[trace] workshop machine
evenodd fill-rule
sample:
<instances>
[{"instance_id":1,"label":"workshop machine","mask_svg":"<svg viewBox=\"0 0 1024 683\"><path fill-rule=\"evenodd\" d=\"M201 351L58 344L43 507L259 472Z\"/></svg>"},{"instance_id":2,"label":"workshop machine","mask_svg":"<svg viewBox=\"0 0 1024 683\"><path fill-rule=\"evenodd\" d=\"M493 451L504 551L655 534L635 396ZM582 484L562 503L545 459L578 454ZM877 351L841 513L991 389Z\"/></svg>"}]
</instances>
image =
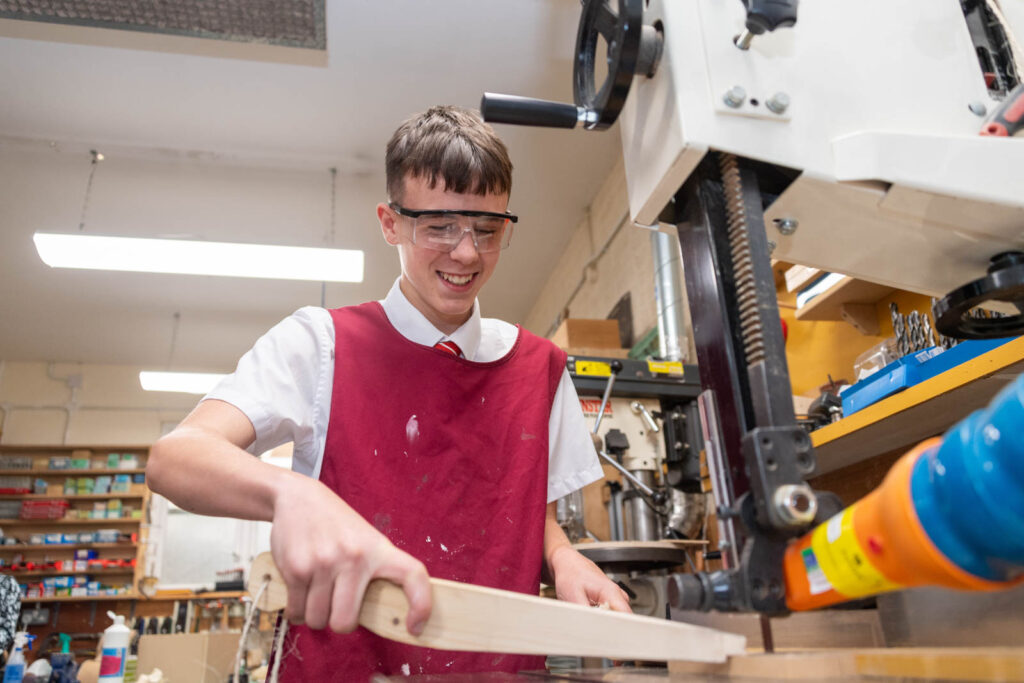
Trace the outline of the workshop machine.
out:
<instances>
[{"instance_id":1,"label":"workshop machine","mask_svg":"<svg viewBox=\"0 0 1024 683\"><path fill-rule=\"evenodd\" d=\"M1024 3L992 0L870 0L831 2L798 0L584 0L574 56L574 104L485 93L480 110L488 122L601 130L620 123L631 218L640 226L679 233L702 388L696 405L716 502L723 570L676 576L673 606L780 614L900 587L915 579L891 562L893 548L918 544L908 561L925 582L987 590L1014 584L1024 570L1024 479L1018 434L1024 414L1024 381L1018 381L988 412L965 422L940 446L931 443L914 452L881 488L898 493L844 512L837 498L806 485L816 465L810 439L795 419L769 256L933 296L937 329L946 336L971 339L1024 333L1024 182L1014 170L1024 167L1024 140L1012 138L1024 127L1023 55L1013 34L1024 35ZM986 515L950 523L947 507L954 489L980 506ZM985 543L960 527L984 523L1003 543ZM1001 315L977 314L981 305Z\"/></svg>"},{"instance_id":2,"label":"workshop machine","mask_svg":"<svg viewBox=\"0 0 1024 683\"><path fill-rule=\"evenodd\" d=\"M633 613L664 617L668 597L668 570L683 565L694 566L694 554L706 550L702 542L707 516L707 494L702 491L700 461L702 443L697 402L701 387L696 366L673 362L570 355L566 363L602 463L619 471L618 479L606 478L608 530L595 537L593 519L584 514L583 495L579 490L558 501L558 518L571 541L590 539L599 543L584 543L577 548L629 591ZM657 543L666 540L696 541L690 544Z\"/></svg>"}]
</instances>

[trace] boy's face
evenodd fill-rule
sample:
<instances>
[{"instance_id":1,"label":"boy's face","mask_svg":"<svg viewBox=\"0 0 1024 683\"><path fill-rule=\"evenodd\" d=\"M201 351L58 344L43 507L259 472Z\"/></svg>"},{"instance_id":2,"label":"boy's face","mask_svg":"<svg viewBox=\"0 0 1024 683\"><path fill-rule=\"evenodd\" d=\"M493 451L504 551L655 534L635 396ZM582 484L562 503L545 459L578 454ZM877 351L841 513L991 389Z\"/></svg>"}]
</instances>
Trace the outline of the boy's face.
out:
<instances>
[{"instance_id":1,"label":"boy's face","mask_svg":"<svg viewBox=\"0 0 1024 683\"><path fill-rule=\"evenodd\" d=\"M405 296L437 328L448 335L460 326L471 316L475 298L496 267L500 251L479 253L468 234L448 253L412 243L411 234L412 219L398 214L384 203L377 206L377 213L386 241L398 246L402 272L400 285ZM488 195L462 194L446 191L440 184L431 189L425 179L407 176L401 206L410 210L458 210L503 213L507 210L508 194Z\"/></svg>"}]
</instances>

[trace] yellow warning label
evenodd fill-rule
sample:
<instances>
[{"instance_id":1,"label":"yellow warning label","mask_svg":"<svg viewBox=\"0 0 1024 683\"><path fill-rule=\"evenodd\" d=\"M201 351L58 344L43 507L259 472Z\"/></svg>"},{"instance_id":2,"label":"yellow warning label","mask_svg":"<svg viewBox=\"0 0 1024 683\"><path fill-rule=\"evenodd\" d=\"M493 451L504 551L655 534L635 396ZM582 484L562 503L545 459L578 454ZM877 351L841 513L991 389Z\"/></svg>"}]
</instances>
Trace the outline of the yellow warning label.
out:
<instances>
[{"instance_id":1,"label":"yellow warning label","mask_svg":"<svg viewBox=\"0 0 1024 683\"><path fill-rule=\"evenodd\" d=\"M647 363L649 372L657 374L667 374L680 377L684 375L684 367L682 363L677 361L656 361L648 360Z\"/></svg>"},{"instance_id":2,"label":"yellow warning label","mask_svg":"<svg viewBox=\"0 0 1024 683\"><path fill-rule=\"evenodd\" d=\"M904 587L887 579L872 563L868 555L860 545L855 533L853 523L853 511L856 506L851 506L814 530L811 540L811 546L818 565L833 588L840 593L851 598L861 597L892 590L897 590Z\"/></svg>"},{"instance_id":3,"label":"yellow warning label","mask_svg":"<svg viewBox=\"0 0 1024 683\"><path fill-rule=\"evenodd\" d=\"M591 361L577 360L575 363L575 370L577 375L607 377L612 375L610 363L596 361Z\"/></svg>"}]
</instances>

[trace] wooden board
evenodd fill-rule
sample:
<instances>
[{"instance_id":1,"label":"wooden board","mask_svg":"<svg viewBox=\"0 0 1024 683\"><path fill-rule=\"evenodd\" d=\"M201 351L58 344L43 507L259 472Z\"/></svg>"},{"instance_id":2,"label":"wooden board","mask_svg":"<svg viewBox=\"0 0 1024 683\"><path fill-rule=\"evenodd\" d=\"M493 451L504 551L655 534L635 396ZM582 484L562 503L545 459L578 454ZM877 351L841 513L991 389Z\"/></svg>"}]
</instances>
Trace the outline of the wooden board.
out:
<instances>
[{"instance_id":1,"label":"wooden board","mask_svg":"<svg viewBox=\"0 0 1024 683\"><path fill-rule=\"evenodd\" d=\"M852 610L833 609L793 613L785 617L772 618L770 622L774 647L778 650L842 649L851 648L878 648L886 646L886 642L878 610L874 609ZM747 638L748 651L764 650L760 615L753 613L737 613L674 611L673 618L684 622L742 635Z\"/></svg>"},{"instance_id":2,"label":"wooden board","mask_svg":"<svg viewBox=\"0 0 1024 683\"><path fill-rule=\"evenodd\" d=\"M400 587L388 581L374 580L367 588L359 618L360 625L383 637L413 645L451 650L546 655L550 654L630 660L663 661L678 659L705 662L724 662L727 655L741 653L745 648L745 637L693 625L593 608L513 592L431 578L434 606L422 636L416 637L408 633L405 622L408 604ZM283 608L287 600L287 589L268 552L257 557L250 572L249 591L254 597L268 578L270 583L257 604L260 609L272 611Z\"/></svg>"},{"instance_id":3,"label":"wooden board","mask_svg":"<svg viewBox=\"0 0 1024 683\"><path fill-rule=\"evenodd\" d=\"M1024 681L1024 648L880 648L758 654L748 654L730 657L725 664L701 664L689 662L669 662L669 672L713 676L769 678L779 680L817 680L854 677L919 678L934 680Z\"/></svg>"}]
</instances>

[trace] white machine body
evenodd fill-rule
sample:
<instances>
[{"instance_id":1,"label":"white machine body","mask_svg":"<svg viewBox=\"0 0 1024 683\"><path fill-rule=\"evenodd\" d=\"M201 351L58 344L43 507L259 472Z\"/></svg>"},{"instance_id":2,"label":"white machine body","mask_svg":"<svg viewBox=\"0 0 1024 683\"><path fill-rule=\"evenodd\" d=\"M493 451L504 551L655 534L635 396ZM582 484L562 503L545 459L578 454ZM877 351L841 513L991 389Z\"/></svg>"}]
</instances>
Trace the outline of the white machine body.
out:
<instances>
[{"instance_id":1,"label":"white machine body","mask_svg":"<svg viewBox=\"0 0 1024 683\"><path fill-rule=\"evenodd\" d=\"M859 0L855 3L814 0L801 1L797 26L755 37L748 51L738 49L732 39L743 31L745 11L739 0L650 0L643 23L660 27L664 37L663 52L655 76L635 78L620 121L631 216L637 223L650 226L709 150L722 151L797 170L800 174L765 212L768 239L776 245L773 257L937 297L984 274L991 256L1024 245L1024 139L979 136L984 119L967 107L980 102L990 113L998 104L988 93L959 0ZM1018 36L1024 35L1024 2L1003 2L1004 13ZM738 85L746 96L737 108L726 103L724 95ZM779 114L766 105L781 92L789 105ZM797 229L787 236L774 227L783 219L796 222Z\"/></svg>"}]
</instances>

